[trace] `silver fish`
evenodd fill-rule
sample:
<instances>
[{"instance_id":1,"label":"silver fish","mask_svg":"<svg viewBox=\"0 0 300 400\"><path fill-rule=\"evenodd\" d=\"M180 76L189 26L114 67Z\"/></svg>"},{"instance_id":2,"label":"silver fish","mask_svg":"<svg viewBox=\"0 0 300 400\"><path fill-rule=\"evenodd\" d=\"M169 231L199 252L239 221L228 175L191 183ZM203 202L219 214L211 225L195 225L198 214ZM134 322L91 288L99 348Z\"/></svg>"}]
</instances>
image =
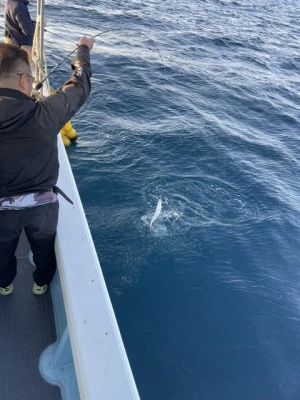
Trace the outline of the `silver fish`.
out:
<instances>
[{"instance_id":1,"label":"silver fish","mask_svg":"<svg viewBox=\"0 0 300 400\"><path fill-rule=\"evenodd\" d=\"M159 199L157 204L155 212L151 220L150 225L150 230L152 229L152 225L157 218L161 212L162 206L162 201L163 200Z\"/></svg>"}]
</instances>

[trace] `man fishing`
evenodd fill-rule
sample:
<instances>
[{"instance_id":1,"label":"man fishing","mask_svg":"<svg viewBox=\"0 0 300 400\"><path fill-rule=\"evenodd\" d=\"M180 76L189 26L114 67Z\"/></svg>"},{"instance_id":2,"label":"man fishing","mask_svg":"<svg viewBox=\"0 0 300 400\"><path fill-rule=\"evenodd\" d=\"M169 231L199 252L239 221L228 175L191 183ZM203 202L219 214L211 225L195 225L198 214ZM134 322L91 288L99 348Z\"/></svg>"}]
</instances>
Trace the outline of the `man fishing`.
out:
<instances>
[{"instance_id":1,"label":"man fishing","mask_svg":"<svg viewBox=\"0 0 300 400\"><path fill-rule=\"evenodd\" d=\"M0 43L0 295L10 295L13 291L13 281L17 272L17 263L15 252L22 229L24 229L31 248L36 269L33 274L34 281L33 293L39 295L44 294L56 271L56 261L54 247L58 218L58 206L56 190L59 169L57 139L57 134L64 124L70 120L87 99L91 91L90 76L91 78L90 55L94 42L93 38L82 37L78 44L77 55L72 63L73 75L55 94L35 102L30 98L33 80L27 53L20 48L10 44Z\"/></svg>"}]
</instances>

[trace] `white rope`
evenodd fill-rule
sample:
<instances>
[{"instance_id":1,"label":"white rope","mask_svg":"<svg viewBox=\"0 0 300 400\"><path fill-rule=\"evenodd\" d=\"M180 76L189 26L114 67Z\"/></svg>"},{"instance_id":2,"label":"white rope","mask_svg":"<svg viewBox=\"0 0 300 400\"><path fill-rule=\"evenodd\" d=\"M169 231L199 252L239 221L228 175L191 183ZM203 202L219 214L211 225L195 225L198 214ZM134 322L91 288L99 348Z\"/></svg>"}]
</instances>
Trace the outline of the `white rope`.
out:
<instances>
[{"instance_id":1,"label":"white rope","mask_svg":"<svg viewBox=\"0 0 300 400\"><path fill-rule=\"evenodd\" d=\"M32 48L32 60L34 65L35 71L35 78L36 82L42 81L47 75L47 67L45 50L44 48L42 56L41 54L40 31L41 27L41 16L37 15L36 19L36 23L34 36ZM50 87L49 80L47 80L47 85L49 89Z\"/></svg>"},{"instance_id":2,"label":"white rope","mask_svg":"<svg viewBox=\"0 0 300 400\"><path fill-rule=\"evenodd\" d=\"M40 42L40 38L39 31L40 33L41 20L39 15L37 15L35 30L32 48L32 59L35 65L36 71L40 69L41 67L41 62L39 52L40 54L40 45L39 40ZM37 79L38 79L37 75L36 78Z\"/></svg>"}]
</instances>

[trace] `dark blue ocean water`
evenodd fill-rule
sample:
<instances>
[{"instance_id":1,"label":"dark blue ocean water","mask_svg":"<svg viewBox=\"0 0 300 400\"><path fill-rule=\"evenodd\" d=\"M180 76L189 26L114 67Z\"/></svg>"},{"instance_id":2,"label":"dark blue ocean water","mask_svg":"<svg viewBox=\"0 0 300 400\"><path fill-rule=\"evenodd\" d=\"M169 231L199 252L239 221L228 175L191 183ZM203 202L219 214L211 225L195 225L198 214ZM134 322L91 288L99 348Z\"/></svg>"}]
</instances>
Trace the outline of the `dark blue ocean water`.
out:
<instances>
[{"instance_id":1,"label":"dark blue ocean water","mask_svg":"<svg viewBox=\"0 0 300 400\"><path fill-rule=\"evenodd\" d=\"M79 134L77 144L67 149L122 335L142 400L300 400L300 264L299 192L300 142L299 136L300 82L300 4L298 0L171 0L65 1L53 0L46 5L47 29L57 35L45 34L49 70L75 46L66 40L78 40L82 34L93 35L103 30L111 31L98 37L92 54L93 76L91 98L72 121ZM69 75L68 61L53 75L52 86L59 87ZM150 233L149 224L159 198L163 201L162 210Z\"/></svg>"}]
</instances>

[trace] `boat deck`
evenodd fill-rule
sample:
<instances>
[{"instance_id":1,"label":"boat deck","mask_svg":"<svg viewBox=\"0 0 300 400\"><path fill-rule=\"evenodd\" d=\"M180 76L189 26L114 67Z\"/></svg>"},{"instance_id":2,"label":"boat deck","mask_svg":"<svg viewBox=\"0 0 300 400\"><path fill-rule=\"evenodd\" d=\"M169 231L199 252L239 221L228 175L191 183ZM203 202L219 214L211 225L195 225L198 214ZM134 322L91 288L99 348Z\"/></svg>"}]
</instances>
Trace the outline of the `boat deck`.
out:
<instances>
[{"instance_id":1,"label":"boat deck","mask_svg":"<svg viewBox=\"0 0 300 400\"><path fill-rule=\"evenodd\" d=\"M24 234L22 234L17 251L18 265L18 273L14 283L14 294L7 296L0 296L0 386L1 400L15 400L19 399L26 400L61 400L60 387L51 385L42 378L39 372L38 365L41 352L52 343L56 341L56 333L50 289L42 296L36 296L32 294L32 288L33 282L32 273L34 269L28 259L29 246Z\"/></svg>"}]
</instances>

